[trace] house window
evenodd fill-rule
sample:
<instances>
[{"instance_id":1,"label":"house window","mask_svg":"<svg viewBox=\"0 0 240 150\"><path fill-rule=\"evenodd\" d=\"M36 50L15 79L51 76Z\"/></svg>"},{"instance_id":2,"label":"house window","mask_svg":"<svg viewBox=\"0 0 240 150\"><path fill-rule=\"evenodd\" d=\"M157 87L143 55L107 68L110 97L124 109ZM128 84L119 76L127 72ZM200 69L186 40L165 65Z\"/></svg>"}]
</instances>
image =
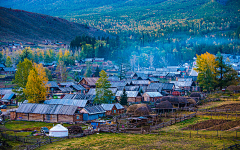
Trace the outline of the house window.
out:
<instances>
[{"instance_id":1,"label":"house window","mask_svg":"<svg viewBox=\"0 0 240 150\"><path fill-rule=\"evenodd\" d=\"M116 113L116 110L114 110L114 113Z\"/></svg>"},{"instance_id":2,"label":"house window","mask_svg":"<svg viewBox=\"0 0 240 150\"><path fill-rule=\"evenodd\" d=\"M77 116L77 119L79 119L79 116Z\"/></svg>"}]
</instances>

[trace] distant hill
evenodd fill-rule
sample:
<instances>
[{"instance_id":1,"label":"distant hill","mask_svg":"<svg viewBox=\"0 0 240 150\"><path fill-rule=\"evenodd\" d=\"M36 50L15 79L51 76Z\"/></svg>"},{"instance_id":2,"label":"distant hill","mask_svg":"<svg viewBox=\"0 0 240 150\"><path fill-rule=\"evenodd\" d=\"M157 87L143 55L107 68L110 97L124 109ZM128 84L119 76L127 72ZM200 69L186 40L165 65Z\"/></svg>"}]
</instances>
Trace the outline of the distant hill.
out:
<instances>
[{"instance_id":1,"label":"distant hill","mask_svg":"<svg viewBox=\"0 0 240 150\"><path fill-rule=\"evenodd\" d=\"M0 40L5 41L30 41L30 42L46 40L52 40L64 42L68 43L76 37L84 34L93 37L104 36L108 36L106 33L95 28L89 27L81 24L70 22L64 19L49 16L25 11L0 7Z\"/></svg>"}]
</instances>

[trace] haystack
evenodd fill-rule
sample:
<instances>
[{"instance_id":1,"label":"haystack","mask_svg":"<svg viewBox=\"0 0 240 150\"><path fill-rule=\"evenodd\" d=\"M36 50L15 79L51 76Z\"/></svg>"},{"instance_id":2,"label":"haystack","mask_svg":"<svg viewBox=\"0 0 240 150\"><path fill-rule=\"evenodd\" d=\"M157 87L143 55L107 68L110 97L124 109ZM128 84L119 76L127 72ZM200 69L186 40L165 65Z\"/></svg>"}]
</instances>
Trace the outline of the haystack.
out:
<instances>
[{"instance_id":1,"label":"haystack","mask_svg":"<svg viewBox=\"0 0 240 150\"><path fill-rule=\"evenodd\" d=\"M178 97L179 103L185 104L189 103L185 97Z\"/></svg>"},{"instance_id":2,"label":"haystack","mask_svg":"<svg viewBox=\"0 0 240 150\"><path fill-rule=\"evenodd\" d=\"M172 109L173 107L173 105L168 101L163 101L159 103L156 107L156 108L163 109Z\"/></svg>"},{"instance_id":3,"label":"haystack","mask_svg":"<svg viewBox=\"0 0 240 150\"><path fill-rule=\"evenodd\" d=\"M72 126L66 127L68 128L68 132L71 134L74 134L83 133L83 131L81 127L79 126L74 125Z\"/></svg>"},{"instance_id":4,"label":"haystack","mask_svg":"<svg viewBox=\"0 0 240 150\"><path fill-rule=\"evenodd\" d=\"M187 101L191 104L196 105L196 101L195 100L191 98L187 98Z\"/></svg>"},{"instance_id":5,"label":"haystack","mask_svg":"<svg viewBox=\"0 0 240 150\"><path fill-rule=\"evenodd\" d=\"M151 107L146 104L136 104L129 106L127 109L127 114L133 114L136 112L134 111L141 107L146 107L148 110L148 112L151 112Z\"/></svg>"},{"instance_id":6,"label":"haystack","mask_svg":"<svg viewBox=\"0 0 240 150\"><path fill-rule=\"evenodd\" d=\"M194 93L191 93L190 97L199 97L197 98L201 99L201 94L197 92L192 92Z\"/></svg>"},{"instance_id":7,"label":"haystack","mask_svg":"<svg viewBox=\"0 0 240 150\"><path fill-rule=\"evenodd\" d=\"M138 108L137 108L134 113L135 116L142 116L149 115L149 112L147 107L143 106Z\"/></svg>"}]
</instances>

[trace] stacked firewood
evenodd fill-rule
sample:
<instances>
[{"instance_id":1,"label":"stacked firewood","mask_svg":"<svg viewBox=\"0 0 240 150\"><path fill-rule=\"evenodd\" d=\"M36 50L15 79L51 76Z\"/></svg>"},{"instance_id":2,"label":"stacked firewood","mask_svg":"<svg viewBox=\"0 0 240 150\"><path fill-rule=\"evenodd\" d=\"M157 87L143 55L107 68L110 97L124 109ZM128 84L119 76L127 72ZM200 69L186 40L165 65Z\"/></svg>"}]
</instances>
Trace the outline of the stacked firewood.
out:
<instances>
[{"instance_id":1,"label":"stacked firewood","mask_svg":"<svg viewBox=\"0 0 240 150\"><path fill-rule=\"evenodd\" d=\"M83 131L81 127L79 126L74 125L72 126L67 127L68 129L69 134L76 134L83 133Z\"/></svg>"}]
</instances>

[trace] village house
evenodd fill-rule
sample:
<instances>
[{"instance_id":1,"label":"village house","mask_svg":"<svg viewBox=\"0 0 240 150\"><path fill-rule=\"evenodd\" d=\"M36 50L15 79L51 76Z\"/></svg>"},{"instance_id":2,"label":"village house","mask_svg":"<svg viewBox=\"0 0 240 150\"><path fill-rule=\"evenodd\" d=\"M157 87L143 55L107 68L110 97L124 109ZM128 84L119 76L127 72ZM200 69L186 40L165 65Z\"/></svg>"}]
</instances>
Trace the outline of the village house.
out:
<instances>
[{"instance_id":1,"label":"village house","mask_svg":"<svg viewBox=\"0 0 240 150\"><path fill-rule=\"evenodd\" d=\"M157 92L146 92L141 96L143 97L143 101L148 102L154 102L159 99L163 97L163 95L161 93Z\"/></svg>"},{"instance_id":2,"label":"village house","mask_svg":"<svg viewBox=\"0 0 240 150\"><path fill-rule=\"evenodd\" d=\"M130 85L137 86L147 86L151 83L150 82L149 80L132 80L130 84Z\"/></svg>"},{"instance_id":3,"label":"village house","mask_svg":"<svg viewBox=\"0 0 240 150\"><path fill-rule=\"evenodd\" d=\"M5 105L16 104L16 99L15 101L16 95L13 93L7 93L9 94L5 94L2 98L1 100L0 98L0 104L3 105L4 104Z\"/></svg>"},{"instance_id":4,"label":"village house","mask_svg":"<svg viewBox=\"0 0 240 150\"><path fill-rule=\"evenodd\" d=\"M174 83L163 83L162 85L162 94L165 95L163 93L168 94L173 94L171 93L175 90L175 86Z\"/></svg>"},{"instance_id":5,"label":"village house","mask_svg":"<svg viewBox=\"0 0 240 150\"><path fill-rule=\"evenodd\" d=\"M84 108L79 112L83 114L83 121L88 121L98 119L101 117L104 117L105 116L105 112L106 112L101 105L95 105L97 106L86 107Z\"/></svg>"},{"instance_id":6,"label":"village house","mask_svg":"<svg viewBox=\"0 0 240 150\"><path fill-rule=\"evenodd\" d=\"M106 112L105 111L105 115L116 115L123 114L125 109L121 104L117 103L113 104L101 104L101 105Z\"/></svg>"},{"instance_id":7,"label":"village house","mask_svg":"<svg viewBox=\"0 0 240 150\"><path fill-rule=\"evenodd\" d=\"M128 99L127 101L130 103L138 103L142 101L142 97L140 93L137 91L126 91L126 92ZM117 100L120 102L120 98L123 93L123 91L117 91L116 96Z\"/></svg>"},{"instance_id":8,"label":"village house","mask_svg":"<svg viewBox=\"0 0 240 150\"><path fill-rule=\"evenodd\" d=\"M181 89L187 91L191 91L192 90L192 86L195 86L195 83L192 81L183 81L179 80L181 81L171 81L169 82L174 84L176 89Z\"/></svg>"},{"instance_id":9,"label":"village house","mask_svg":"<svg viewBox=\"0 0 240 150\"><path fill-rule=\"evenodd\" d=\"M83 120L82 116L77 109L78 109L78 106L69 105L49 104L38 104L28 103L24 103L20 105L16 111L14 111L10 112L10 119L13 120L35 121L63 123L69 123L81 121Z\"/></svg>"},{"instance_id":10,"label":"village house","mask_svg":"<svg viewBox=\"0 0 240 150\"><path fill-rule=\"evenodd\" d=\"M82 93L86 93L86 89L81 85L77 85L73 84L75 85L70 85L70 89L71 87L75 92Z\"/></svg>"},{"instance_id":11,"label":"village house","mask_svg":"<svg viewBox=\"0 0 240 150\"><path fill-rule=\"evenodd\" d=\"M88 78L83 78L78 84L82 85L88 92L91 88L95 88L97 86L95 85L97 81L99 78L97 77L91 77L93 78L90 77Z\"/></svg>"},{"instance_id":12,"label":"village house","mask_svg":"<svg viewBox=\"0 0 240 150\"><path fill-rule=\"evenodd\" d=\"M152 83L149 85L148 86L146 91L149 92L161 92L163 87L163 83Z\"/></svg>"}]
</instances>

